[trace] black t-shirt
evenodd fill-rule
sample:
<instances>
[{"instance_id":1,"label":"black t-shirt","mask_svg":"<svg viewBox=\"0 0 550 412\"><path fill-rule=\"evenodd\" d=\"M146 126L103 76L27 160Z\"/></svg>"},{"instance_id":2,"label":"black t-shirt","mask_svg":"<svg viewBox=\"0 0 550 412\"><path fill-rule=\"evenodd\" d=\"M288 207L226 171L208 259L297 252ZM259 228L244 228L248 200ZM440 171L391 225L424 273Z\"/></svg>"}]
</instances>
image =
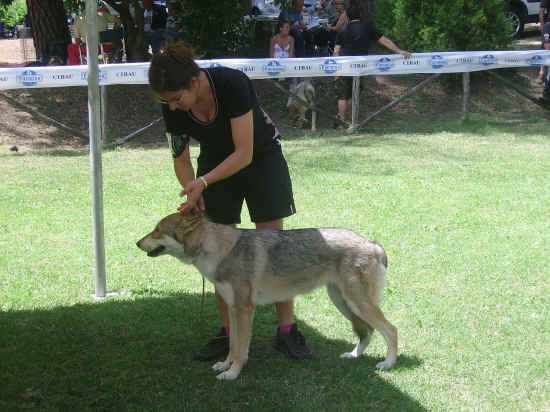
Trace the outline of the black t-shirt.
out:
<instances>
[{"instance_id":1,"label":"black t-shirt","mask_svg":"<svg viewBox=\"0 0 550 412\"><path fill-rule=\"evenodd\" d=\"M200 144L200 152L199 161L205 165L216 166L235 151L232 134L230 120L243 115L253 110L254 141L253 160L265 154L277 150L280 146L280 137L277 129L269 117L259 105L253 85L250 79L241 71L224 67L215 68L203 69L211 85L216 106L216 111L213 119L209 122L204 122L198 119L190 112L179 110L171 111L168 105L163 105L162 110L166 126L169 143L173 156L177 157L182 153L189 138L197 140Z\"/></svg>"},{"instance_id":2,"label":"black t-shirt","mask_svg":"<svg viewBox=\"0 0 550 412\"><path fill-rule=\"evenodd\" d=\"M357 21L349 23L338 32L335 43L341 47L340 55L345 56L364 55L368 54L369 47L371 41L376 42L384 35L370 23L366 22Z\"/></svg>"}]
</instances>

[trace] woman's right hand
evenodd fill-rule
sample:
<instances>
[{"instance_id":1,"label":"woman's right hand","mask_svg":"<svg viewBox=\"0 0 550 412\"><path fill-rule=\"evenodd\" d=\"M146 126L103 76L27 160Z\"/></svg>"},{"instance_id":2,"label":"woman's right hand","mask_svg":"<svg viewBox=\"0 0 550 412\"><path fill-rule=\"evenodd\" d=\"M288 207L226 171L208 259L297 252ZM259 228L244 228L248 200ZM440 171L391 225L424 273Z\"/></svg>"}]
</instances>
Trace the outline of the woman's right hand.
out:
<instances>
[{"instance_id":1,"label":"woman's right hand","mask_svg":"<svg viewBox=\"0 0 550 412\"><path fill-rule=\"evenodd\" d=\"M205 188L204 184L200 179L195 179L180 193L180 197L186 196L187 200L178 207L178 212L181 214L185 214L193 210L198 211L204 211L205 209L204 199L203 198L202 193Z\"/></svg>"}]
</instances>

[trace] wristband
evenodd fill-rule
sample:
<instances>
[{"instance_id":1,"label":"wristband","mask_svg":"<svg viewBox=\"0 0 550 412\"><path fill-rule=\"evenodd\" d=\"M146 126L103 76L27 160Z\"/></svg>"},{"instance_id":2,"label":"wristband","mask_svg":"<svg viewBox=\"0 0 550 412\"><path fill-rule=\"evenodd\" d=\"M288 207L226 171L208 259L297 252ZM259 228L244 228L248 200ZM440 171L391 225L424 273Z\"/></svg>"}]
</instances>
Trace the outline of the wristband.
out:
<instances>
[{"instance_id":1,"label":"wristband","mask_svg":"<svg viewBox=\"0 0 550 412\"><path fill-rule=\"evenodd\" d=\"M208 186L208 183L204 177L203 176L199 176L198 179L204 184L204 188L205 190Z\"/></svg>"}]
</instances>

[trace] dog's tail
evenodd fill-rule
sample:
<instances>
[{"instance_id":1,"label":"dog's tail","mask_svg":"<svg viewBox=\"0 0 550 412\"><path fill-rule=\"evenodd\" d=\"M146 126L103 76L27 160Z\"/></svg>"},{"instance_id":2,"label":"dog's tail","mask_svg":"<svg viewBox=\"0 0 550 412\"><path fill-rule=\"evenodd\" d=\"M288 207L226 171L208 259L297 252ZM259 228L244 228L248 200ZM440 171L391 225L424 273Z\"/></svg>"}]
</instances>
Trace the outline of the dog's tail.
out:
<instances>
[{"instance_id":1,"label":"dog's tail","mask_svg":"<svg viewBox=\"0 0 550 412\"><path fill-rule=\"evenodd\" d=\"M380 244L376 241L372 241L379 249L379 256L378 256L385 269L389 268L388 267L388 260L387 255L384 249L381 244Z\"/></svg>"}]
</instances>

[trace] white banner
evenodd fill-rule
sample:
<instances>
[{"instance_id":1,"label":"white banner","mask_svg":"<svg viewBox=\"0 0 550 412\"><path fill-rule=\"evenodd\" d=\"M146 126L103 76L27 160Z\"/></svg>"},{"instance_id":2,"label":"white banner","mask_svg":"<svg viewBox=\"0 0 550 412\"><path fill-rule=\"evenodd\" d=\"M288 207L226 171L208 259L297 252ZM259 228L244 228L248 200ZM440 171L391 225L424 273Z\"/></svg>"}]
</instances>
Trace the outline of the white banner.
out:
<instances>
[{"instance_id":1,"label":"white banner","mask_svg":"<svg viewBox=\"0 0 550 412\"><path fill-rule=\"evenodd\" d=\"M293 77L358 76L427 73L453 73L470 72L504 68L531 66L550 65L550 50L529 50L527 51L495 51L416 53L406 61L400 54L309 58L268 59L225 59L197 60L197 64L202 68L224 66L240 70L253 79ZM87 85L87 66L47 66L41 67L0 68L0 89L59 87ZM149 63L133 63L100 65L100 85L127 84L147 84Z\"/></svg>"}]
</instances>

